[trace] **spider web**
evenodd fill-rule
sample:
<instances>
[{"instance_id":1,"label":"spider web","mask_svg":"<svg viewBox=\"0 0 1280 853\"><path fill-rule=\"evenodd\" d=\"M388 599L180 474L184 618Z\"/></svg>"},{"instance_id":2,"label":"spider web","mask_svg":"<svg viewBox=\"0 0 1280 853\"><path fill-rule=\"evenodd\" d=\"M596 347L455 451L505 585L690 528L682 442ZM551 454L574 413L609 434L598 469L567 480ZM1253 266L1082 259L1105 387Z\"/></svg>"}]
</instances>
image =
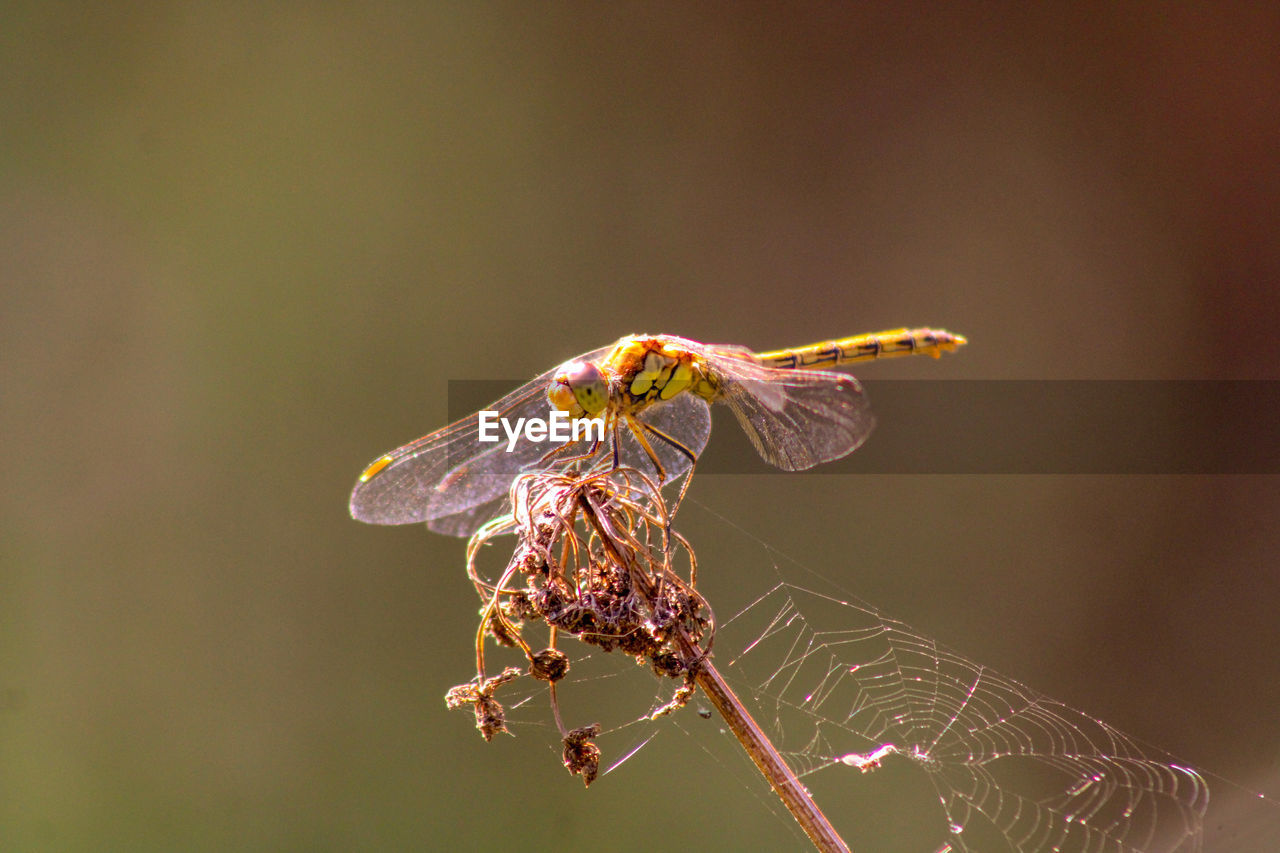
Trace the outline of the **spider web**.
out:
<instances>
[{"instance_id":1,"label":"spider web","mask_svg":"<svg viewBox=\"0 0 1280 853\"><path fill-rule=\"evenodd\" d=\"M905 624L840 591L829 594L791 582L774 561L774 585L762 594L746 592L749 603L718 623L713 660L795 771L856 850L904 850L944 853L1041 853L1197 853L1204 850L1209 787L1197 771L1103 722L964 657ZM686 709L654 722L647 715L669 701L677 682L645 676L628 657L564 645L574 664L560 691L568 727L603 719L601 776L607 777L664 731L682 730L714 756L711 715L698 695ZM513 731L534 734L558 750L555 728L546 718L546 685L524 679L503 697ZM749 767L731 736L719 743ZM789 817L766 796L760 801L790 823ZM712 511L712 515L751 540L751 535Z\"/></svg>"},{"instance_id":2,"label":"spider web","mask_svg":"<svg viewBox=\"0 0 1280 853\"><path fill-rule=\"evenodd\" d=\"M716 664L795 772L856 849L931 851L938 853L1200 853L1210 788L1200 774L1103 722L968 659L870 606L781 581L720 625L715 646ZM561 691L569 726L590 719L612 720L599 739L606 755L602 777L618 770L659 735L674 726L705 745L712 723L693 716L708 714L699 696L675 716L652 721L648 715L670 699L676 682L645 676L628 657L578 650ZM546 717L546 685L525 678L506 697L512 729L554 743L554 727ZM859 800L858 813L878 826L849 827L847 816L835 814L849 800ZM727 734L721 746L733 755L741 751ZM765 797L761 803L791 820Z\"/></svg>"},{"instance_id":3,"label":"spider web","mask_svg":"<svg viewBox=\"0 0 1280 853\"><path fill-rule=\"evenodd\" d=\"M737 656L720 658L720 665L799 776L876 773L909 768L926 777L946 820L935 827L937 851L1063 851L1067 853L1189 853L1201 850L1203 816L1208 804L1208 786L1195 770L1170 762L1110 726L971 661L869 606L780 582L727 622L725 632L746 628L754 636Z\"/></svg>"}]
</instances>

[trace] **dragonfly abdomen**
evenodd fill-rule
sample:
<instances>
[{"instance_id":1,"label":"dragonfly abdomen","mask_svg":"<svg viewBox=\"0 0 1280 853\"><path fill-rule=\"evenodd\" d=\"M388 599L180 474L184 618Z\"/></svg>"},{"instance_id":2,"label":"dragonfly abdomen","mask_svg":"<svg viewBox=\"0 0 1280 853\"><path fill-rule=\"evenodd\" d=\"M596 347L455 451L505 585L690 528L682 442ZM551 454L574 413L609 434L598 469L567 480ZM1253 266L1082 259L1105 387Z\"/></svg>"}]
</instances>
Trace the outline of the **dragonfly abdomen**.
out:
<instances>
[{"instance_id":1,"label":"dragonfly abdomen","mask_svg":"<svg viewBox=\"0 0 1280 853\"><path fill-rule=\"evenodd\" d=\"M953 351L967 342L965 338L940 329L922 328L910 329L903 328L888 331L866 334L799 347L757 354L757 361L766 366L783 369L807 369L831 367L853 362L912 355L927 355L938 358L942 352Z\"/></svg>"}]
</instances>

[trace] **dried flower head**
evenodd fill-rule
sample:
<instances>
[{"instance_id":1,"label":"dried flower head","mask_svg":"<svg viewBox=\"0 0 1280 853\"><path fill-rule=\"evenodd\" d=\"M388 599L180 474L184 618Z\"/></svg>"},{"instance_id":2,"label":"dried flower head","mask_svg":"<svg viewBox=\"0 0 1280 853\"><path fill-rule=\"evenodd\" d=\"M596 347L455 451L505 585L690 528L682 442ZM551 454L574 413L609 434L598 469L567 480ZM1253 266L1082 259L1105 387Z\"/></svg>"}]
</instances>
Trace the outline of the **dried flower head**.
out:
<instances>
[{"instance_id":1,"label":"dried flower head","mask_svg":"<svg viewBox=\"0 0 1280 853\"><path fill-rule=\"evenodd\" d=\"M446 695L446 706L451 709L471 704L474 708L477 727L486 741L491 740L496 733L508 731L505 725L505 712L501 704L492 697L498 687L519 677L522 673L518 668L508 667L500 675L485 679L479 676L471 682L451 688Z\"/></svg>"},{"instance_id":2,"label":"dried flower head","mask_svg":"<svg viewBox=\"0 0 1280 853\"><path fill-rule=\"evenodd\" d=\"M598 770L600 751L592 739L600 733L599 724L567 730L561 721L557 686L569 669L569 657L555 645L566 635L607 652L620 651L649 666L657 675L680 681L671 699L653 715L666 714L684 705L693 693L697 670L709 651L714 622L709 607L695 589L696 561L687 542L672 530L670 515L657 487L639 471L623 467L580 474L561 468L527 473L516 480L511 491L512 514L483 527L468 544L468 572L483 602L476 642L477 677L449 694L449 705L474 704L479 728L486 738L505 729L502 707L491 697L496 687L509 680L510 669L495 678L485 678L485 636L524 652L530 676L550 683L552 708L565 740L565 765L589 784ZM515 548L504 569L492 580L481 574L478 559L483 546L502 534L515 534ZM540 622L551 641L538 653L524 638L524 631Z\"/></svg>"},{"instance_id":3,"label":"dried flower head","mask_svg":"<svg viewBox=\"0 0 1280 853\"><path fill-rule=\"evenodd\" d=\"M601 752L599 748L592 740L600 734L601 728L600 724L597 723L571 730L563 739L563 764L573 774L581 776L585 786L589 786L596 777L598 773Z\"/></svg>"},{"instance_id":4,"label":"dried flower head","mask_svg":"<svg viewBox=\"0 0 1280 853\"><path fill-rule=\"evenodd\" d=\"M537 679L550 682L556 682L563 678L569 671L569 661L566 654L558 649L549 648L541 651L534 655L530 665L530 674Z\"/></svg>"}]
</instances>

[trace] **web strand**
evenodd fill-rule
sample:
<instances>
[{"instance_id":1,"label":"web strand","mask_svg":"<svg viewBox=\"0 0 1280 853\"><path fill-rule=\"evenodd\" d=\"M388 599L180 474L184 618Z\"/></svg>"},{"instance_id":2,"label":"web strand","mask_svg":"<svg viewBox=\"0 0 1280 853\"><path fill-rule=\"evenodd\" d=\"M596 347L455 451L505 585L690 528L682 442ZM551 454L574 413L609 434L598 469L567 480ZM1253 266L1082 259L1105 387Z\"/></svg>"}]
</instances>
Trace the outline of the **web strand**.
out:
<instances>
[{"instance_id":1,"label":"web strand","mask_svg":"<svg viewBox=\"0 0 1280 853\"><path fill-rule=\"evenodd\" d=\"M746 682L761 720L800 777L860 770L867 774L895 762L919 769L929 779L946 820L946 837L938 840L938 851L990 851L1000 844L1010 851L1070 851L1074 853L1189 853L1200 849L1209 786L1194 770L1172 763L1112 727L954 653L902 623L863 606L783 583L777 585L723 625L722 632L746 631L742 651L724 670Z\"/></svg>"},{"instance_id":2,"label":"web strand","mask_svg":"<svg viewBox=\"0 0 1280 853\"><path fill-rule=\"evenodd\" d=\"M1041 853L1196 853L1203 850L1209 787L1198 772L1103 722L972 661L864 603L781 581L716 627L715 662L787 763L786 781L824 790L817 799L823 807L865 800L911 776L927 794L918 805L900 805L922 842L903 833L884 834L897 849L961 853ZM626 650L626 655L574 654L570 673L557 692L586 700L588 720L613 718L614 724L555 723L567 745L588 728L588 740L609 739L607 774L645 747L669 721L661 716L679 710L693 694L687 682L672 694L672 679L698 671L693 647L677 657L691 662L673 676L655 628L664 600L656 596L659 587L683 594L699 607L674 624L710 629L713 623L692 586L695 564L690 548L687 583L671 572L663 546L653 572L631 577L654 615L606 633L594 621L587 638L603 648ZM510 568L496 585L471 571L482 597L512 598L505 618L530 621L529 605L560 576L573 578L587 594L578 607L612 601L594 579L607 578L606 566L630 564L621 554L595 548L579 533L581 552L595 555L568 574L542 566L557 549L541 547L514 562L533 578L529 592L510 586ZM637 538L599 528L596 535L648 554L650 537ZM571 530L572 517L559 509L536 516L535 534L554 521ZM688 546L659 515L641 515L657 534ZM621 715L601 714L603 704L638 686L639 695L621 705ZM651 661L657 681L637 677L631 658ZM505 695L510 711L525 710L529 704L513 690ZM502 672L470 684L480 698ZM674 722L673 726L705 741L709 730ZM610 530L630 530L631 516L611 517ZM599 496L621 501L617 487L610 486ZM885 811L871 808L872 820L888 824ZM509 721L520 728L526 715L517 712ZM561 619L562 606L539 618ZM635 640L653 633L653 642L639 647ZM863 841L863 826L849 835Z\"/></svg>"}]
</instances>

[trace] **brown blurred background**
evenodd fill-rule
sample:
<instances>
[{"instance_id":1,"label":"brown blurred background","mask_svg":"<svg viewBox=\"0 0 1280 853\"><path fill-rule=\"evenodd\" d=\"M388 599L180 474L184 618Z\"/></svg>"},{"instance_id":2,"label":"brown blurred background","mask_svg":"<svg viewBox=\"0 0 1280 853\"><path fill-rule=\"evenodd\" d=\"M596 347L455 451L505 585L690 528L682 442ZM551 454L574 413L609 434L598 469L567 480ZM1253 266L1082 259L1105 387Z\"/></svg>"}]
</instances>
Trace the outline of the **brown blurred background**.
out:
<instances>
[{"instance_id":1,"label":"brown blurred background","mask_svg":"<svg viewBox=\"0 0 1280 853\"><path fill-rule=\"evenodd\" d=\"M483 743L464 714L444 710L444 689L468 677L475 598L462 574L462 541L349 521L345 501L356 472L377 454L444 423L448 378L526 378L626 333L659 331L764 349L903 324L947 326L973 341L955 358L872 365L866 376L908 378L1280 378L1275 332L1280 318L1280 10L1273 4L802 5L678 4L186 4L138 6L6 3L0 33L0 454L0 846L7 850L655 849L790 849L803 845L742 766L709 759L689 711L621 770L585 792L537 736ZM1248 792L1280 793L1280 484L1272 477L723 477L698 478L692 496L810 568L968 655L1244 787L1216 779L1207 850L1270 850L1280 847L1280 812ZM770 583L778 559L701 510L683 528L704 555L702 586L711 599ZM858 804L875 777L814 777L853 848L880 820Z\"/></svg>"}]
</instances>

